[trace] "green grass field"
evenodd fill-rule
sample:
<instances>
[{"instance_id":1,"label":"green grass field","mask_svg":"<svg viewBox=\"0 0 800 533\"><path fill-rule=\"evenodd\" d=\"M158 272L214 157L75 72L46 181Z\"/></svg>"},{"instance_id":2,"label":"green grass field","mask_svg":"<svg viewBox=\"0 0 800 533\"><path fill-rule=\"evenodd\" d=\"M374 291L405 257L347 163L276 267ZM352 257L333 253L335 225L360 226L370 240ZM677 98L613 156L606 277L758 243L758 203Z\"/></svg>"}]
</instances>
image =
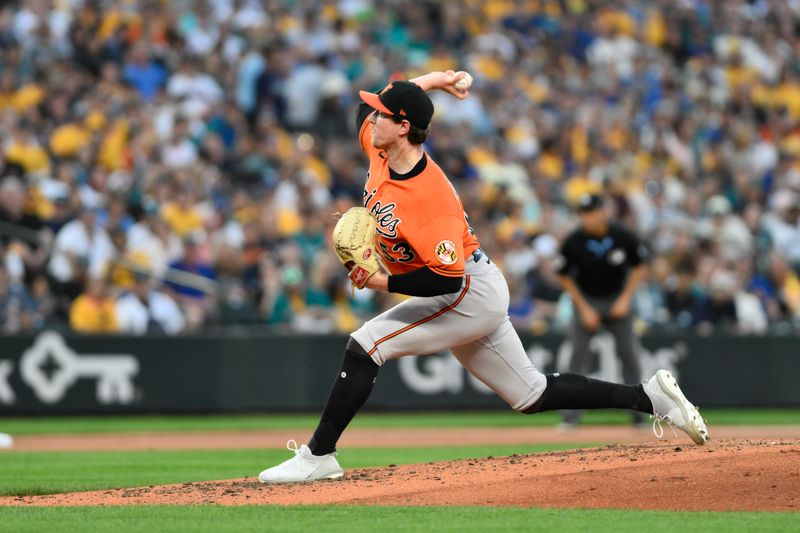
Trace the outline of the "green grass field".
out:
<instances>
[{"instance_id":1,"label":"green grass field","mask_svg":"<svg viewBox=\"0 0 800 533\"><path fill-rule=\"evenodd\" d=\"M234 532L247 531L306 532L311 531L352 533L357 532L461 532L473 531L488 532L533 531L696 532L723 531L727 532L798 531L798 516L786 513L705 513L595 510L511 509L452 507L379 508L375 507L330 507L326 506L298 507L248 506L240 507L202 506L172 507L168 506L115 507L31 508L0 508L0 532L27 532L56 531L65 533L146 531L193 532Z\"/></svg>"},{"instance_id":2,"label":"green grass field","mask_svg":"<svg viewBox=\"0 0 800 533\"><path fill-rule=\"evenodd\" d=\"M249 477L256 477L261 470L289 458L292 454L284 449L234 449L230 450L166 450L87 452L14 452L0 455L0 471L4 472L0 480L0 495L28 495L164 484ZM362 448L344 453L340 456L342 468L357 468L483 457L510 455L516 453L532 453L594 446L598 444L586 443L582 445L549 444L484 446L399 448Z\"/></svg>"},{"instance_id":3,"label":"green grass field","mask_svg":"<svg viewBox=\"0 0 800 533\"><path fill-rule=\"evenodd\" d=\"M127 507L27 508L0 507L0 532L49 531L290 531L460 531L519 531L559 529L565 531L800 531L800 513L708 513L551 509L333 507L329 506L299 507L250 506L230 507L207 505L203 506L131 506ZM242 450L182 450L83 452L0 452L0 495L25 495L173 483L254 476L262 469L288 457L285 449ZM301 415L14 418L0 419L0 431L17 435L151 431L209 431L271 429L298 429L300 438L317 423L317 414ZM537 452L600 445L604 443L471 446L460 447L380 448L359 449L341 455L342 466L349 468L401 464ZM499 427L555 424L557 416L548 414L526 417L509 412L483 413L379 414L362 413L352 427ZM710 424L795 425L800 423L800 410L707 410L703 412ZM629 420L625 413L597 412L587 414L585 424L626 424Z\"/></svg>"},{"instance_id":4,"label":"green grass field","mask_svg":"<svg viewBox=\"0 0 800 533\"><path fill-rule=\"evenodd\" d=\"M15 417L0 419L0 431L14 435L97 433L152 431L181 431L297 429L314 428L319 418L319 414L278 415L262 414L194 416L106 416L84 417ZM551 412L527 416L508 410L488 412L414 413L359 413L350 427L373 428L412 427L511 427L554 426L559 420L559 415ZM710 425L800 425L800 409L708 409L701 412ZM582 425L623 425L630 422L629 414L615 410L599 410L585 413Z\"/></svg>"}]
</instances>

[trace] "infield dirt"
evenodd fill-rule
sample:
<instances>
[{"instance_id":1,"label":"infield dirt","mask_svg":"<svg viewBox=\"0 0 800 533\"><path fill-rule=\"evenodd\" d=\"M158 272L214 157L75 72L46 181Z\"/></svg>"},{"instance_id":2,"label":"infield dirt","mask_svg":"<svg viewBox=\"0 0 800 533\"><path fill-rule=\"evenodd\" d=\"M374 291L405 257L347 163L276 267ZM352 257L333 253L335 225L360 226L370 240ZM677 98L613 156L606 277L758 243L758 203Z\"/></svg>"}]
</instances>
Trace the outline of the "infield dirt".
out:
<instances>
[{"instance_id":1,"label":"infield dirt","mask_svg":"<svg viewBox=\"0 0 800 533\"><path fill-rule=\"evenodd\" d=\"M717 439L704 446L696 446L686 439L675 439L667 442L610 445L599 448L386 467L348 470L343 480L289 485L262 485L254 478L50 495L0 498L0 505L41 505L210 504L234 505L257 504L292 505L296 504L405 505L409 506L456 505L579 508L619 508L708 511L800 511L800 440Z\"/></svg>"}]
</instances>

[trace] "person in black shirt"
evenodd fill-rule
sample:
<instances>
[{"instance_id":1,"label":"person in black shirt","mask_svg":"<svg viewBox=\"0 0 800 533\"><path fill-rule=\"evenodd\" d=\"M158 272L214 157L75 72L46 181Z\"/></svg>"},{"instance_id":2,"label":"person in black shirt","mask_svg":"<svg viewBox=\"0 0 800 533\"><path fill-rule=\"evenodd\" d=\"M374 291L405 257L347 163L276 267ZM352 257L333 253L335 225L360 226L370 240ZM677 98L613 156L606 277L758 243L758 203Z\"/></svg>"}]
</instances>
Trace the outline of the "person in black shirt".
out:
<instances>
[{"instance_id":1,"label":"person in black shirt","mask_svg":"<svg viewBox=\"0 0 800 533\"><path fill-rule=\"evenodd\" d=\"M28 192L24 183L16 177L7 177L0 180L0 249L5 249L5 262L6 268L11 267L8 273L15 281L31 282L36 274L44 270L44 266L47 260L53 236L51 231L45 228L39 216L25 210Z\"/></svg>"},{"instance_id":2,"label":"person in black shirt","mask_svg":"<svg viewBox=\"0 0 800 533\"><path fill-rule=\"evenodd\" d=\"M579 197L576 207L580 218L580 226L567 236L562 246L557 268L563 288L570 295L575 309L570 332L573 351L568 371L584 374L588 373L590 360L589 341L602 325L614 336L617 354L622 363L624 381L629 384L639 383L641 376L638 342L634 334L631 301L635 290L647 275L647 249L633 233L622 226L610 221L601 196L593 194L585 194ZM578 425L581 414L578 410L564 414L563 423L568 426ZM640 423L641 417L635 417L633 422Z\"/></svg>"}]
</instances>

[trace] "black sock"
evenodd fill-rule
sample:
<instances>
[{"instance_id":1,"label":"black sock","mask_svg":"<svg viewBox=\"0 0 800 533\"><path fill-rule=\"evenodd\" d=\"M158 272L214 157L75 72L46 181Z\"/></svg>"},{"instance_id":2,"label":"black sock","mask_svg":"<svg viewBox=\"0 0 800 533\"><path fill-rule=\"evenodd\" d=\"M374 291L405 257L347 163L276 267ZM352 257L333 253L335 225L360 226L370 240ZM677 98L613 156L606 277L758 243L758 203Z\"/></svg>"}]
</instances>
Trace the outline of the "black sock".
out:
<instances>
[{"instance_id":1,"label":"black sock","mask_svg":"<svg viewBox=\"0 0 800 533\"><path fill-rule=\"evenodd\" d=\"M351 338L347 346L341 368L333 385L319 423L308 445L313 455L324 455L335 451L337 442L343 432L358 410L363 406L370 394L380 367L372 360L360 346Z\"/></svg>"},{"instance_id":2,"label":"black sock","mask_svg":"<svg viewBox=\"0 0 800 533\"><path fill-rule=\"evenodd\" d=\"M631 386L612 383L589 378L581 375L565 373L547 375L547 387L538 401L524 412L529 414L544 411L564 409L588 409L611 408L629 409L652 414L653 410L652 404L642 385Z\"/></svg>"}]
</instances>

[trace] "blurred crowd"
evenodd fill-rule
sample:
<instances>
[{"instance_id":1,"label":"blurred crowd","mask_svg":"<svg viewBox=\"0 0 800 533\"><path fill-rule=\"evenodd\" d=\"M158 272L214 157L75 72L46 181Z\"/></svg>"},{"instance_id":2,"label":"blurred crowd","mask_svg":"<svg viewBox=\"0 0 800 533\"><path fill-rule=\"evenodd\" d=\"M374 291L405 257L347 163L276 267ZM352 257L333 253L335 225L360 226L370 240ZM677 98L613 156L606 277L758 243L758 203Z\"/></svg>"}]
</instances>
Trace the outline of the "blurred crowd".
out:
<instances>
[{"instance_id":1,"label":"blurred crowd","mask_svg":"<svg viewBox=\"0 0 800 533\"><path fill-rule=\"evenodd\" d=\"M354 139L357 89L378 90L390 79L409 78L433 70L468 70L475 78L470 97L461 102L443 93L431 94L437 109L426 147L457 187L482 246L510 279L512 320L520 330L558 330L568 324L571 311L552 270L561 239L577 222L569 201L585 191L603 192L615 218L635 229L653 250L650 276L634 298L641 328L675 328L736 333L794 332L800 317L800 0L469 0L461 2L405 0L19 0L0 3L0 328L5 335L57 326L87 333L176 334L229 324L257 324L306 332L352 331L365 320L398 301L397 296L352 290L328 243L335 214L360 203L367 168Z\"/></svg>"}]
</instances>

